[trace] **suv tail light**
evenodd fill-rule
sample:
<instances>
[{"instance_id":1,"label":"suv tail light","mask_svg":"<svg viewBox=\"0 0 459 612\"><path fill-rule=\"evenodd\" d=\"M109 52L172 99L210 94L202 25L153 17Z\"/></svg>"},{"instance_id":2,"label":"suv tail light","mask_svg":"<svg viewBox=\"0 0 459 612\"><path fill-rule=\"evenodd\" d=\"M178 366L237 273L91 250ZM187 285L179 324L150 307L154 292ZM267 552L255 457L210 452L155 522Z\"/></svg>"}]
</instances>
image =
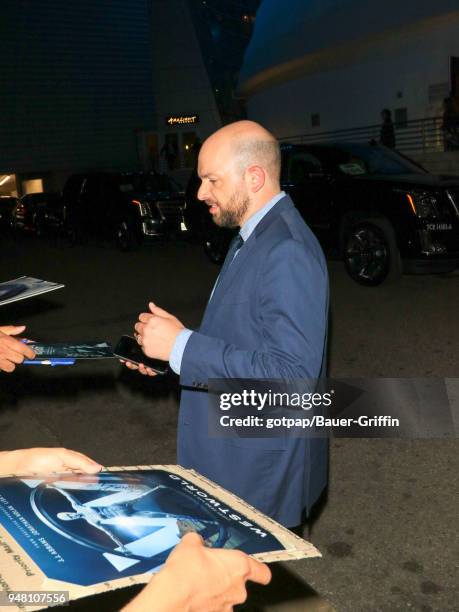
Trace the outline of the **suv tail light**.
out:
<instances>
[{"instance_id":1,"label":"suv tail light","mask_svg":"<svg viewBox=\"0 0 459 612\"><path fill-rule=\"evenodd\" d=\"M145 202L143 202L139 200L134 199L130 201L133 202L131 203L139 207L141 217L151 216L151 210L149 204Z\"/></svg>"}]
</instances>

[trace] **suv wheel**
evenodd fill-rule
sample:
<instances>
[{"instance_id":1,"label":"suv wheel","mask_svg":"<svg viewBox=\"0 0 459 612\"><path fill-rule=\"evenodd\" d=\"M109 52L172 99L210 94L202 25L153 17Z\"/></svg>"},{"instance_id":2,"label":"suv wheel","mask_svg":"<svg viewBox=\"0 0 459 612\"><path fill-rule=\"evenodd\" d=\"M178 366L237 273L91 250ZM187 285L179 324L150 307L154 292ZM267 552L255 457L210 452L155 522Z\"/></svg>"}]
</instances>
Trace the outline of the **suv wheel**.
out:
<instances>
[{"instance_id":1,"label":"suv wheel","mask_svg":"<svg viewBox=\"0 0 459 612\"><path fill-rule=\"evenodd\" d=\"M360 284L368 286L377 286L390 277L395 280L401 273L400 255L397 246L394 232L390 223L384 220L374 219L360 223L351 228L345 239L343 256L346 269L352 279Z\"/></svg>"}]
</instances>

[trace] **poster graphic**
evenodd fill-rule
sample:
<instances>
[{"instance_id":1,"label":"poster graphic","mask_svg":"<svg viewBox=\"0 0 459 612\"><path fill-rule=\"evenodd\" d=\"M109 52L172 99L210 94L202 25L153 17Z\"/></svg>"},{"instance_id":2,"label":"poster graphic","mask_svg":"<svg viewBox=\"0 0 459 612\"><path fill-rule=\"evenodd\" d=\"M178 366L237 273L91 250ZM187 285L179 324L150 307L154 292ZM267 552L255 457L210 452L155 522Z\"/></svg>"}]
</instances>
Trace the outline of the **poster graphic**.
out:
<instances>
[{"instance_id":1,"label":"poster graphic","mask_svg":"<svg viewBox=\"0 0 459 612\"><path fill-rule=\"evenodd\" d=\"M82 359L86 359L109 358L113 357L113 350L111 344L107 342L97 342L69 343L65 342L48 344L42 343L36 343L34 342L30 344L37 357L42 358L59 358Z\"/></svg>"},{"instance_id":2,"label":"poster graphic","mask_svg":"<svg viewBox=\"0 0 459 612\"><path fill-rule=\"evenodd\" d=\"M48 577L85 586L123 576L156 571L164 562L172 549L188 531L198 532L209 546L241 549L250 554L283 548L279 541L251 521L229 510L214 505L203 492L177 476L152 470L143 472L102 473L95 477L82 475L62 477L45 481L26 479L2 479L0 501L0 521Z\"/></svg>"},{"instance_id":3,"label":"poster graphic","mask_svg":"<svg viewBox=\"0 0 459 612\"><path fill-rule=\"evenodd\" d=\"M0 582L4 591L66 591L72 599L147 581L152 573L159 571L172 550L186 533L192 531L199 533L208 546L242 550L264 561L272 561L321 556L312 544L301 539L225 490L193 471L176 466L144 466L124 468L110 468L96 475L69 474L55 475L44 478L0 477Z\"/></svg>"}]
</instances>

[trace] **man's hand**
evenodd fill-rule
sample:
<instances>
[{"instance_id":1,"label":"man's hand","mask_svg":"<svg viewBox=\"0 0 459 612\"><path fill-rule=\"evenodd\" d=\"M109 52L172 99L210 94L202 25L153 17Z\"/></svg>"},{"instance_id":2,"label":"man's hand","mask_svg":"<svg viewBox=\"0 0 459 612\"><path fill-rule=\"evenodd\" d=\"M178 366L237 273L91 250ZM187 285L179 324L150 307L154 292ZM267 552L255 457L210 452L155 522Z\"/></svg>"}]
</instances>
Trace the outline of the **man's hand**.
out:
<instances>
[{"instance_id":1,"label":"man's hand","mask_svg":"<svg viewBox=\"0 0 459 612\"><path fill-rule=\"evenodd\" d=\"M149 305L151 313L140 313L139 320L135 326L135 330L137 334L137 341L142 348L143 352L149 357L168 361L177 336L184 327L182 323L175 317L166 311L154 305L151 301Z\"/></svg>"},{"instance_id":2,"label":"man's hand","mask_svg":"<svg viewBox=\"0 0 459 612\"><path fill-rule=\"evenodd\" d=\"M0 474L14 474L27 476L34 475L45 475L54 473L75 472L90 474L95 474L101 470L102 466L81 453L63 448L32 448L10 451L0 452Z\"/></svg>"},{"instance_id":3,"label":"man's hand","mask_svg":"<svg viewBox=\"0 0 459 612\"><path fill-rule=\"evenodd\" d=\"M157 373L143 364L138 365L134 363L128 361L122 360L119 361L123 364L126 365L127 368L133 370L138 370L141 374L150 376L152 377L157 376Z\"/></svg>"},{"instance_id":4,"label":"man's hand","mask_svg":"<svg viewBox=\"0 0 459 612\"><path fill-rule=\"evenodd\" d=\"M157 612L171 612L177 610L183 610L189 612L230 612L234 605L245 602L247 595L245 583L249 580L262 584L268 584L271 578L271 572L267 566L253 559L241 551L206 548L200 536L195 533L188 533L169 556L164 568L155 576L139 595L125 608L125 612L145 612L153 609Z\"/></svg>"},{"instance_id":5,"label":"man's hand","mask_svg":"<svg viewBox=\"0 0 459 612\"><path fill-rule=\"evenodd\" d=\"M16 365L22 363L25 358L30 359L34 359L35 355L31 347L17 339L10 337L21 333L25 330L25 326L4 326L0 328L0 371L10 372L14 371Z\"/></svg>"}]
</instances>

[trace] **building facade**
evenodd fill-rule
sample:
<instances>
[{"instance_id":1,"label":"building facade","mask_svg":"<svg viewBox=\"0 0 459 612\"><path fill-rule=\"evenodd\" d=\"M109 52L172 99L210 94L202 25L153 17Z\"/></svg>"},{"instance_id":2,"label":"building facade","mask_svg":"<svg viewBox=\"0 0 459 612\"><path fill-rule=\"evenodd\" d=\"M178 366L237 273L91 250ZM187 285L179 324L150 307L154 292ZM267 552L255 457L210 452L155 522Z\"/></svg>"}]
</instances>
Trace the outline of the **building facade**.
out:
<instances>
[{"instance_id":1,"label":"building facade","mask_svg":"<svg viewBox=\"0 0 459 612\"><path fill-rule=\"evenodd\" d=\"M107 0L71 2L67 0L50 0L43 2L28 0L6 0L2 4L2 53L0 57L0 71L2 75L2 89L0 97L0 182L2 191L21 194L33 191L60 189L66 176L75 172L93 170L134 170L140 168L139 135L155 126L151 50L151 6L147 0Z\"/></svg>"},{"instance_id":2,"label":"building facade","mask_svg":"<svg viewBox=\"0 0 459 612\"><path fill-rule=\"evenodd\" d=\"M105 0L76 2L67 0L6 0L2 4L2 52L0 59L2 82L0 97L0 195L60 190L68 176L77 172L151 170L168 172L184 185L195 165L200 142L225 123L245 116L244 103L235 96L238 73L254 21L254 12L260 0Z\"/></svg>"},{"instance_id":3,"label":"building facade","mask_svg":"<svg viewBox=\"0 0 459 612\"><path fill-rule=\"evenodd\" d=\"M184 184L195 165L200 143L222 125L246 117L244 100L236 95L238 76L244 53L252 31L255 12L260 0L152 0L152 30L155 95L156 129L145 135L144 154L146 164L171 174Z\"/></svg>"},{"instance_id":4,"label":"building facade","mask_svg":"<svg viewBox=\"0 0 459 612\"><path fill-rule=\"evenodd\" d=\"M396 122L403 126L408 121L441 115L443 101L451 91L459 107L459 5L456 0L430 0L403 2L388 0L384 3L355 0L290 0L288 6L275 0L264 0L257 13L254 33L246 53L239 81L240 93L246 97L249 117L259 121L280 137L307 134L378 124L382 108L390 109Z\"/></svg>"},{"instance_id":5,"label":"building facade","mask_svg":"<svg viewBox=\"0 0 459 612\"><path fill-rule=\"evenodd\" d=\"M183 184L195 165L197 150L201 141L221 126L221 119L191 17L187 0L152 0L152 51L153 75L155 86L155 128L144 134L143 151L144 167L170 173Z\"/></svg>"}]
</instances>

